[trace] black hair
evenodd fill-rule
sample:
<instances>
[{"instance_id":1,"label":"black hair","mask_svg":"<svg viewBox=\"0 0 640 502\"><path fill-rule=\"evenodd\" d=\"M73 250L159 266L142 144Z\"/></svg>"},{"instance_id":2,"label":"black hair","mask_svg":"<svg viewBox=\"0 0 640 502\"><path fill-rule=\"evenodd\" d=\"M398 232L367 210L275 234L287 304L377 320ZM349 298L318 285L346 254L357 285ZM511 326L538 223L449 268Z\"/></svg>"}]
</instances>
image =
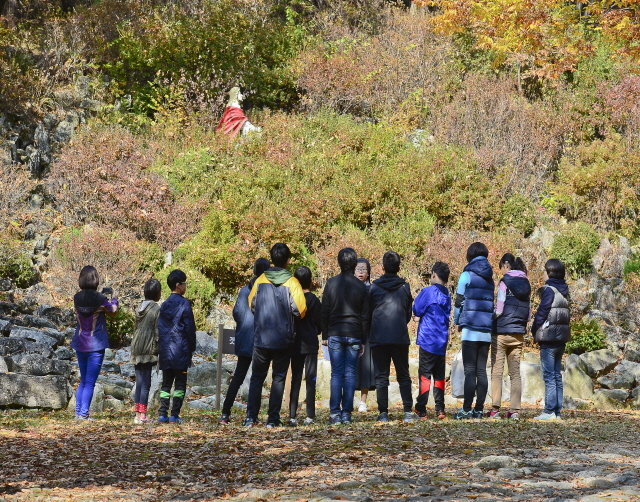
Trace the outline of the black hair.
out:
<instances>
[{"instance_id":1,"label":"black hair","mask_svg":"<svg viewBox=\"0 0 640 502\"><path fill-rule=\"evenodd\" d=\"M275 267L284 268L286 267L291 255L290 250L286 244L282 243L276 243L270 250L271 261Z\"/></svg>"},{"instance_id":2,"label":"black hair","mask_svg":"<svg viewBox=\"0 0 640 502\"><path fill-rule=\"evenodd\" d=\"M504 254L499 263L500 269L505 263L509 264L512 270L519 270L527 274L528 271L526 266L523 261L520 257L516 258L513 254L509 253Z\"/></svg>"},{"instance_id":3,"label":"black hair","mask_svg":"<svg viewBox=\"0 0 640 502\"><path fill-rule=\"evenodd\" d=\"M439 261L435 262L432 268L432 273L435 273L442 282L447 283L449 279L450 273L450 269L448 265L444 262Z\"/></svg>"},{"instance_id":4,"label":"black hair","mask_svg":"<svg viewBox=\"0 0 640 502\"><path fill-rule=\"evenodd\" d=\"M170 290L174 291L179 283L183 283L186 282L187 278L186 274L182 271L178 269L175 269L168 275L167 280L167 284Z\"/></svg>"},{"instance_id":5,"label":"black hair","mask_svg":"<svg viewBox=\"0 0 640 502\"><path fill-rule=\"evenodd\" d=\"M389 251L384 254L383 259L383 266L385 273L397 274L400 269L400 264L401 260L399 254L393 251Z\"/></svg>"},{"instance_id":6,"label":"black hair","mask_svg":"<svg viewBox=\"0 0 640 502\"><path fill-rule=\"evenodd\" d=\"M357 254L353 248L344 248L339 251L337 259L340 268L342 272L354 272L357 262Z\"/></svg>"},{"instance_id":7,"label":"black hair","mask_svg":"<svg viewBox=\"0 0 640 502\"><path fill-rule=\"evenodd\" d=\"M368 274L367 280L371 279L370 278L371 272L371 268L369 260L361 257L357 259L356 265L362 263L363 263L366 265L367 269L367 276Z\"/></svg>"},{"instance_id":8,"label":"black hair","mask_svg":"<svg viewBox=\"0 0 640 502\"><path fill-rule=\"evenodd\" d=\"M484 243L478 242L473 242L469 247L467 251L466 256L468 262L472 261L475 258L481 256L487 258L489 253L488 249Z\"/></svg>"},{"instance_id":9,"label":"black hair","mask_svg":"<svg viewBox=\"0 0 640 502\"><path fill-rule=\"evenodd\" d=\"M549 259L545 264L545 269L549 278L565 280L565 267L561 260L557 259Z\"/></svg>"},{"instance_id":10,"label":"black hair","mask_svg":"<svg viewBox=\"0 0 640 502\"><path fill-rule=\"evenodd\" d=\"M82 268L79 277L78 282L80 289L97 290L100 282L99 276L97 271L95 267L91 266L86 266Z\"/></svg>"},{"instance_id":11,"label":"black hair","mask_svg":"<svg viewBox=\"0 0 640 502\"><path fill-rule=\"evenodd\" d=\"M312 280L312 272L308 267L304 266L300 266L295 270L294 276L299 282L303 290L304 289L310 289Z\"/></svg>"},{"instance_id":12,"label":"black hair","mask_svg":"<svg viewBox=\"0 0 640 502\"><path fill-rule=\"evenodd\" d=\"M161 298L161 283L156 279L150 279L145 283L144 288L144 296L146 300L150 300L157 301Z\"/></svg>"},{"instance_id":13,"label":"black hair","mask_svg":"<svg viewBox=\"0 0 640 502\"><path fill-rule=\"evenodd\" d=\"M255 262L253 270L254 277L258 277L264 273L270 266L270 262L265 258L258 258Z\"/></svg>"}]
</instances>

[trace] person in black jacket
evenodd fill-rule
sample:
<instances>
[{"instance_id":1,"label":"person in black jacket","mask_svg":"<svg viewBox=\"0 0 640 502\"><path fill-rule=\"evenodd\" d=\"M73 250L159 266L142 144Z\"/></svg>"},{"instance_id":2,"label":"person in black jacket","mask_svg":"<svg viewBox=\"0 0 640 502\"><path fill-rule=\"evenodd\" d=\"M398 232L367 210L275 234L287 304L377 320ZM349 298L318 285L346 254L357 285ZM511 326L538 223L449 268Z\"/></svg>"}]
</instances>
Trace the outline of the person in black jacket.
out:
<instances>
[{"instance_id":1,"label":"person in black jacket","mask_svg":"<svg viewBox=\"0 0 640 502\"><path fill-rule=\"evenodd\" d=\"M418 419L417 415L412 411L413 403L411 381L409 370L409 348L410 342L407 324L411 320L413 299L409 284L397 275L400 269L400 257L395 251L388 251L383 258L384 275L372 283L369 293L371 308L371 329L369 342L371 347L376 375L376 387L379 415L377 419L380 422L388 422L388 390L391 360L393 361L402 398L404 410L404 422L411 422Z\"/></svg>"},{"instance_id":2,"label":"person in black jacket","mask_svg":"<svg viewBox=\"0 0 640 502\"><path fill-rule=\"evenodd\" d=\"M562 357L564 353L566 344L570 339L570 322L569 289L565 279L565 266L559 259L549 259L545 265L545 285L537 292L541 297L540 303L533 322L532 329L534 340L540 347L540 355L543 377L545 384L545 407L542 414L536 417L537 420L561 419L561 412L563 401L563 384L561 372Z\"/></svg>"},{"instance_id":3,"label":"person in black jacket","mask_svg":"<svg viewBox=\"0 0 640 502\"><path fill-rule=\"evenodd\" d=\"M161 305L158 320L158 368L163 371L163 380L160 394L159 423L182 423L179 413L185 396L188 369L192 364L192 355L196 347L196 326L190 302L184 296L187 286L187 276L180 270L174 270L168 276L167 283L172 293ZM171 417L167 417L171 396L171 387L174 387Z\"/></svg>"},{"instance_id":4,"label":"person in black jacket","mask_svg":"<svg viewBox=\"0 0 640 502\"><path fill-rule=\"evenodd\" d=\"M351 248L344 248L338 254L338 263L342 273L329 279L325 286L322 299L321 319L323 342L328 347L331 364L330 424L351 423L355 386L355 374L357 357L362 354L363 344L366 340L369 332L369 298L365 284L356 278L354 274L357 261L357 253Z\"/></svg>"},{"instance_id":5,"label":"person in black jacket","mask_svg":"<svg viewBox=\"0 0 640 502\"><path fill-rule=\"evenodd\" d=\"M228 424L230 420L231 409L239 389L245 379L251 364L254 345L254 329L253 314L248 304L248 298L251 290L257 278L263 274L270 266L269 260L262 258L258 258L255 263L253 270L254 276L247 285L242 288L239 293L233 311L233 316L236 323L236 327L235 344L234 348L238 361L222 407L222 412L220 420L220 424Z\"/></svg>"},{"instance_id":6,"label":"person in black jacket","mask_svg":"<svg viewBox=\"0 0 640 502\"><path fill-rule=\"evenodd\" d=\"M315 420L315 398L319 342L318 337L321 333L321 304L317 297L309 291L312 281L312 272L308 267L302 266L295 271L294 276L299 282L303 290L307 307L307 313L303 319L295 319L296 334L291 361L291 368L292 376L290 394L290 411L289 426L296 426L298 422L296 417L299 400L299 394L304 370L306 385L306 410L307 416L304 421L303 425L312 425Z\"/></svg>"}]
</instances>

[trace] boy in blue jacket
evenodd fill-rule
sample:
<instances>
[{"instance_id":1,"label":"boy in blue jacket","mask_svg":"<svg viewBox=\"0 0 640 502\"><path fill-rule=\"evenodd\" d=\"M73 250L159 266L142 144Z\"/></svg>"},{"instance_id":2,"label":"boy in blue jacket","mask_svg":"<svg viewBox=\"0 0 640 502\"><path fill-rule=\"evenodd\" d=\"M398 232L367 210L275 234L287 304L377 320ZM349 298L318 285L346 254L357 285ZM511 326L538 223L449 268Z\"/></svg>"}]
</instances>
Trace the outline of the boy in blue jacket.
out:
<instances>
[{"instance_id":1,"label":"boy in blue jacket","mask_svg":"<svg viewBox=\"0 0 640 502\"><path fill-rule=\"evenodd\" d=\"M434 380L434 395L436 414L437 419L446 419L444 398L445 382L445 359L448 342L448 334L451 310L451 297L446 286L451 271L445 262L436 262L433 266L431 272L430 286L423 288L416 298L413 307L414 321L419 321L416 343L419 347L419 393L416 403L416 413L420 418L427 419L426 406L431 385L432 375Z\"/></svg>"}]
</instances>

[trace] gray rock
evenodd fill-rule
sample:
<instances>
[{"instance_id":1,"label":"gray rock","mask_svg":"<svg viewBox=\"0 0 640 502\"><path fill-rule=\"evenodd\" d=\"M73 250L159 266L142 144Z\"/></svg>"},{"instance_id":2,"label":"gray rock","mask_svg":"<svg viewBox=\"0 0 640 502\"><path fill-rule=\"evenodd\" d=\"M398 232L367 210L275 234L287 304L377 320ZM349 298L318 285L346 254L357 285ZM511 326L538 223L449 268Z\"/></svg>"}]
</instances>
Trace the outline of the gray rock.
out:
<instances>
[{"instance_id":1,"label":"gray rock","mask_svg":"<svg viewBox=\"0 0 640 502\"><path fill-rule=\"evenodd\" d=\"M75 90L79 98L88 98L91 94L91 78L87 76L78 76L75 80L74 87L75 85Z\"/></svg>"},{"instance_id":2,"label":"gray rock","mask_svg":"<svg viewBox=\"0 0 640 502\"><path fill-rule=\"evenodd\" d=\"M129 362L130 360L130 349L128 348L124 348L116 351L114 360L119 363L124 362Z\"/></svg>"},{"instance_id":3,"label":"gray rock","mask_svg":"<svg viewBox=\"0 0 640 502\"><path fill-rule=\"evenodd\" d=\"M618 364L618 356L611 349L602 349L585 353L580 356L585 371L590 377L595 378L603 375L609 372Z\"/></svg>"},{"instance_id":4,"label":"gray rock","mask_svg":"<svg viewBox=\"0 0 640 502\"><path fill-rule=\"evenodd\" d=\"M640 342L629 341L626 346L624 355L624 359L629 361L636 362L640 363Z\"/></svg>"},{"instance_id":5,"label":"gray rock","mask_svg":"<svg viewBox=\"0 0 640 502\"><path fill-rule=\"evenodd\" d=\"M56 348L60 342L55 338L44 331L35 329L19 327L15 326L11 328L9 337L14 338L21 338L47 346L52 349Z\"/></svg>"},{"instance_id":6,"label":"gray rock","mask_svg":"<svg viewBox=\"0 0 640 502\"><path fill-rule=\"evenodd\" d=\"M523 469L512 468L506 467L508 468L499 468L496 473L496 476L505 479L518 479L523 477L524 473Z\"/></svg>"},{"instance_id":7,"label":"gray rock","mask_svg":"<svg viewBox=\"0 0 640 502\"><path fill-rule=\"evenodd\" d=\"M214 410L216 406L216 396L209 396L196 400L190 401L186 404L189 408L203 410Z\"/></svg>"},{"instance_id":8,"label":"gray rock","mask_svg":"<svg viewBox=\"0 0 640 502\"><path fill-rule=\"evenodd\" d=\"M608 488L612 487L615 483L611 480L605 478L599 477L591 477L589 478L584 478L582 481L583 484L589 488Z\"/></svg>"},{"instance_id":9,"label":"gray rock","mask_svg":"<svg viewBox=\"0 0 640 502\"><path fill-rule=\"evenodd\" d=\"M517 462L512 458L508 456L498 456L493 455L484 457L473 465L476 467L486 470L505 468L514 468L517 466Z\"/></svg>"},{"instance_id":10,"label":"gray rock","mask_svg":"<svg viewBox=\"0 0 640 502\"><path fill-rule=\"evenodd\" d=\"M57 331L57 327L50 321L46 319L33 315L23 315L23 319L30 327L41 328L49 328L53 330Z\"/></svg>"},{"instance_id":11,"label":"gray rock","mask_svg":"<svg viewBox=\"0 0 640 502\"><path fill-rule=\"evenodd\" d=\"M115 357L115 353L112 349L108 348L105 349L104 361L113 361Z\"/></svg>"},{"instance_id":12,"label":"gray rock","mask_svg":"<svg viewBox=\"0 0 640 502\"><path fill-rule=\"evenodd\" d=\"M0 338L0 356L9 356L22 353L30 353L39 354L47 358L51 358L54 354L53 350L47 345L31 341L24 338Z\"/></svg>"},{"instance_id":13,"label":"gray rock","mask_svg":"<svg viewBox=\"0 0 640 502\"><path fill-rule=\"evenodd\" d=\"M563 379L564 395L570 397L582 399L591 399L593 395L594 386L590 377L585 373L577 365L568 369L564 372Z\"/></svg>"},{"instance_id":14,"label":"gray rock","mask_svg":"<svg viewBox=\"0 0 640 502\"><path fill-rule=\"evenodd\" d=\"M217 367L215 362L205 362L189 368L187 383L190 386L206 387L215 389L216 385L216 381Z\"/></svg>"},{"instance_id":15,"label":"gray rock","mask_svg":"<svg viewBox=\"0 0 640 502\"><path fill-rule=\"evenodd\" d=\"M67 388L67 378L60 375L37 376L14 373L0 374L0 407L21 407L55 409L61 409L67 405L69 398Z\"/></svg>"},{"instance_id":16,"label":"gray rock","mask_svg":"<svg viewBox=\"0 0 640 502\"><path fill-rule=\"evenodd\" d=\"M0 356L0 373L8 373L9 371L9 370L4 357Z\"/></svg>"},{"instance_id":17,"label":"gray rock","mask_svg":"<svg viewBox=\"0 0 640 502\"><path fill-rule=\"evenodd\" d=\"M634 378L635 383L640 385L640 363L623 360L615 369L616 373L630 377Z\"/></svg>"},{"instance_id":18,"label":"gray rock","mask_svg":"<svg viewBox=\"0 0 640 502\"><path fill-rule=\"evenodd\" d=\"M601 386L606 389L629 389L633 386L634 380L633 375L623 374L624 375L616 374L610 374L599 377L596 382Z\"/></svg>"},{"instance_id":19,"label":"gray rock","mask_svg":"<svg viewBox=\"0 0 640 502\"><path fill-rule=\"evenodd\" d=\"M218 343L217 339L210 335L206 332L202 331L196 331L196 353L211 356L217 354L218 348Z\"/></svg>"},{"instance_id":20,"label":"gray rock","mask_svg":"<svg viewBox=\"0 0 640 502\"><path fill-rule=\"evenodd\" d=\"M65 143L69 141L72 137L74 133L75 127L73 123L66 120L59 122L52 136L53 141L60 143Z\"/></svg>"},{"instance_id":21,"label":"gray rock","mask_svg":"<svg viewBox=\"0 0 640 502\"><path fill-rule=\"evenodd\" d=\"M45 154L49 153L50 149L49 138L49 134L43 123L40 123L36 128L34 135L34 140L39 150Z\"/></svg>"},{"instance_id":22,"label":"gray rock","mask_svg":"<svg viewBox=\"0 0 640 502\"><path fill-rule=\"evenodd\" d=\"M10 372L17 373L21 373L38 376L51 375L63 375L68 377L71 371L69 363L66 361L49 359L37 354L18 354L4 358Z\"/></svg>"},{"instance_id":23,"label":"gray rock","mask_svg":"<svg viewBox=\"0 0 640 502\"><path fill-rule=\"evenodd\" d=\"M545 387L540 364L525 361L521 361L520 366L520 370L522 382L522 402L535 403L544 398L544 393Z\"/></svg>"},{"instance_id":24,"label":"gray rock","mask_svg":"<svg viewBox=\"0 0 640 502\"><path fill-rule=\"evenodd\" d=\"M120 364L120 372L123 377L128 378L135 378L135 365L130 363Z\"/></svg>"},{"instance_id":25,"label":"gray rock","mask_svg":"<svg viewBox=\"0 0 640 502\"><path fill-rule=\"evenodd\" d=\"M9 334L12 325L9 321L0 319L0 336L4 336Z\"/></svg>"},{"instance_id":26,"label":"gray rock","mask_svg":"<svg viewBox=\"0 0 640 502\"><path fill-rule=\"evenodd\" d=\"M56 348L55 354L58 359L63 360L68 360L72 359L75 355L74 351L70 347L64 346L62 346L57 349Z\"/></svg>"},{"instance_id":27,"label":"gray rock","mask_svg":"<svg viewBox=\"0 0 640 502\"><path fill-rule=\"evenodd\" d=\"M118 374L120 373L120 365L114 361L104 361L102 367L102 371L109 373L113 373Z\"/></svg>"},{"instance_id":28,"label":"gray rock","mask_svg":"<svg viewBox=\"0 0 640 502\"><path fill-rule=\"evenodd\" d=\"M566 357L566 358L564 362L564 369L566 370L570 368L577 367L578 367L583 370L581 361L579 355L575 354L571 354Z\"/></svg>"},{"instance_id":29,"label":"gray rock","mask_svg":"<svg viewBox=\"0 0 640 502\"><path fill-rule=\"evenodd\" d=\"M127 389L132 389L135 385L131 382L122 378L112 375L98 375L98 382L101 382L103 384L109 384L121 387Z\"/></svg>"},{"instance_id":30,"label":"gray rock","mask_svg":"<svg viewBox=\"0 0 640 502\"><path fill-rule=\"evenodd\" d=\"M121 400L110 397L104 397L103 408L105 410L119 411L123 411L126 407L125 403Z\"/></svg>"},{"instance_id":31,"label":"gray rock","mask_svg":"<svg viewBox=\"0 0 640 502\"><path fill-rule=\"evenodd\" d=\"M104 382L102 383L105 395L110 396L119 400L129 399L131 394L130 390L124 387L122 387L110 382Z\"/></svg>"},{"instance_id":32,"label":"gray rock","mask_svg":"<svg viewBox=\"0 0 640 502\"><path fill-rule=\"evenodd\" d=\"M42 328L42 331L48 336L55 338L58 342L60 344L64 343L65 339L65 335L61 332L56 329L48 328Z\"/></svg>"},{"instance_id":33,"label":"gray rock","mask_svg":"<svg viewBox=\"0 0 640 502\"><path fill-rule=\"evenodd\" d=\"M65 309L49 305L43 304L35 308L34 315L47 319L57 326L62 326L60 327L75 325L75 314L73 309L69 308Z\"/></svg>"},{"instance_id":34,"label":"gray rock","mask_svg":"<svg viewBox=\"0 0 640 502\"><path fill-rule=\"evenodd\" d=\"M636 398L640 396L640 386L636 386L632 391L631 394L633 398Z\"/></svg>"},{"instance_id":35,"label":"gray rock","mask_svg":"<svg viewBox=\"0 0 640 502\"><path fill-rule=\"evenodd\" d=\"M624 407L624 402L629 396L629 392L619 389L612 390L598 389L594 392L593 401L596 408L602 410L610 410L619 409Z\"/></svg>"}]
</instances>

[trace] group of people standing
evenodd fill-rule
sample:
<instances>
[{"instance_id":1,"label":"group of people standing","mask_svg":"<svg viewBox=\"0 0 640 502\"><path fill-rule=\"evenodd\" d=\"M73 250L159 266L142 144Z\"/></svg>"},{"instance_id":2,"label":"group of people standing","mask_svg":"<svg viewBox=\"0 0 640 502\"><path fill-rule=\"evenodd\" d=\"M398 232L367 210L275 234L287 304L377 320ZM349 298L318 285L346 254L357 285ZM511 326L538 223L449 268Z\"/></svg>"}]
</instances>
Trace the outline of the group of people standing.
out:
<instances>
[{"instance_id":1,"label":"group of people standing","mask_svg":"<svg viewBox=\"0 0 640 502\"><path fill-rule=\"evenodd\" d=\"M502 274L495 294L494 272L488 260L488 248L477 241L466 250L467 264L459 278L454 301L447 287L450 274L449 265L437 261L425 275L429 283L414 299L409 284L399 276L401 257L392 250L382 256L383 276L370 282L371 265L351 248L342 248L337 257L340 273L326 281L321 302L310 290L313 278L309 267L298 267L293 275L287 268L292 254L286 245L278 242L270 249L270 261L264 258L256 260L251 281L241 289L232 313L237 324L235 345L238 362L222 407L220 423L229 424L235 397L251 367L248 402L244 427L258 424L263 385L271 367L272 379L266 425L270 428L282 425L280 414L288 372L291 367L288 426L298 425L299 395L304 373L306 385L306 415L303 425L316 423L315 399L318 356L321 338L331 361L329 424L351 424L355 390L361 389L360 411L366 411L366 395L371 388L376 390L379 423L389 421L388 386L393 362L403 405L402 421L409 422L427 418L427 403L432 384L436 419L445 419L445 363L451 315L460 335L464 375L464 399L462 408L453 415L453 419L501 418L502 373L507 362L511 384L511 401L505 418L519 419L521 395L520 356L531 315L531 287L524 262L507 252L498 263ZM131 360L136 370L135 423L149 423L147 409L152 367L156 365L163 373L158 423L181 423L180 411L185 396L187 373L195 347L196 329L190 302L184 298L188 279L181 270L173 270L166 280L172 294L160 305L161 284L153 278L144 285L144 300L136 312L136 325L131 348ZM570 334L569 293L562 261L551 258L545 265L545 284L539 291L541 299L530 330L539 346L545 389L545 409L536 419L561 419L563 393L560 361ZM87 420L93 391L108 343L105 315L116 315L118 302L107 287L98 294L99 277L95 267L84 267L79 278L80 291L74 298L78 321L72 347L77 351L81 377L76 396L76 419ZM419 347L418 394L414 403L409 365L409 320L418 321L416 342ZM492 409L483 411L489 384L486 369L490 348L492 361Z\"/></svg>"}]
</instances>

